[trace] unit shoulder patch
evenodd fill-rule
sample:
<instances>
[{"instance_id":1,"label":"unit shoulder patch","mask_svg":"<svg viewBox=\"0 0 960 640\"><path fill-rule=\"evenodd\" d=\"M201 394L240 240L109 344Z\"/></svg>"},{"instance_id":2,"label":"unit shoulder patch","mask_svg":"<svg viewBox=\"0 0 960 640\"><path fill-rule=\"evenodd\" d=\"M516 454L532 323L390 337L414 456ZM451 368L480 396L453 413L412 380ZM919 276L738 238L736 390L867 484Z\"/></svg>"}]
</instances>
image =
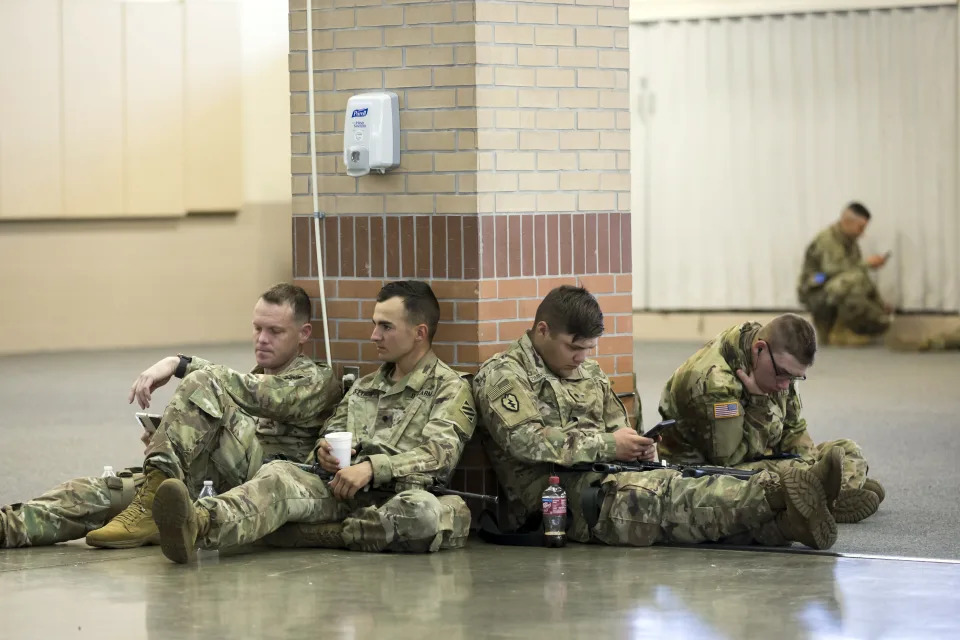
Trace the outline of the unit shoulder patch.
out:
<instances>
[{"instance_id":1,"label":"unit shoulder patch","mask_svg":"<svg viewBox=\"0 0 960 640\"><path fill-rule=\"evenodd\" d=\"M509 411L515 413L519 411L519 402L516 396L512 393L507 393L501 397L501 402L502 406Z\"/></svg>"}]
</instances>

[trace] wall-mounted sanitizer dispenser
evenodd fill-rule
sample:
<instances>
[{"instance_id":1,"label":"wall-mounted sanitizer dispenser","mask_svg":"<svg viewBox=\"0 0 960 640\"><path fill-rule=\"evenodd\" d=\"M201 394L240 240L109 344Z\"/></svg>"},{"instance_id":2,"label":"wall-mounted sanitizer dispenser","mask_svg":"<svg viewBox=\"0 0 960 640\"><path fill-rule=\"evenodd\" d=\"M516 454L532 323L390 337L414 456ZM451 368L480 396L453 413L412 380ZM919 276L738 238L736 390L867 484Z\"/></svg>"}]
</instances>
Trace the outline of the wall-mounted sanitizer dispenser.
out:
<instances>
[{"instance_id":1,"label":"wall-mounted sanitizer dispenser","mask_svg":"<svg viewBox=\"0 0 960 640\"><path fill-rule=\"evenodd\" d=\"M363 176L373 172L383 173L400 165L400 154L399 101L395 92L376 92L354 95L347 101L344 140L344 159L347 175L355 177Z\"/></svg>"}]
</instances>

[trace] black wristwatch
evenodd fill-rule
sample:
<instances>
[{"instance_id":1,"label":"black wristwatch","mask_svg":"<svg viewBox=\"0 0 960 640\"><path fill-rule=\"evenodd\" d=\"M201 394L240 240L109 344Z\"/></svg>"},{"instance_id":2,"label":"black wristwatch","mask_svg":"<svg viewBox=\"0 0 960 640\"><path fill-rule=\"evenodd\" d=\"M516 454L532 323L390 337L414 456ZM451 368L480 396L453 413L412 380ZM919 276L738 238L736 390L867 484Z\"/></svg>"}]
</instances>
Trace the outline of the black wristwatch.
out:
<instances>
[{"instance_id":1,"label":"black wristwatch","mask_svg":"<svg viewBox=\"0 0 960 640\"><path fill-rule=\"evenodd\" d=\"M179 362L174 372L174 376L181 379L186 375L187 368L192 361L192 358L188 356L182 354L178 354Z\"/></svg>"}]
</instances>

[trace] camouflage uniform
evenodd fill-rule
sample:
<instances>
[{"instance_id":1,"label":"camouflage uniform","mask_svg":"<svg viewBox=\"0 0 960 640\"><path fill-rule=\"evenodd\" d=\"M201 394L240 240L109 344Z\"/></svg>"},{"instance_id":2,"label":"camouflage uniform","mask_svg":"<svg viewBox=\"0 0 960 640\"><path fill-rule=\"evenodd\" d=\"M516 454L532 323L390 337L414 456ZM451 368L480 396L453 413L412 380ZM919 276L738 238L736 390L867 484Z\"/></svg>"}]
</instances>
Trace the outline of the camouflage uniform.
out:
<instances>
[{"instance_id":1,"label":"camouflage uniform","mask_svg":"<svg viewBox=\"0 0 960 640\"><path fill-rule=\"evenodd\" d=\"M799 301L809 310L819 331L828 331L836 321L857 334L876 335L889 329L890 319L883 307L883 302L869 273L869 267L863 260L856 240L843 234L838 223L821 231L807 247L797 289ZM819 285L815 280L818 273L823 273L827 280Z\"/></svg>"},{"instance_id":2,"label":"camouflage uniform","mask_svg":"<svg viewBox=\"0 0 960 640\"><path fill-rule=\"evenodd\" d=\"M506 529L514 529L540 513L541 496L556 465L566 466L583 462L614 461L616 448L613 432L631 425L626 411L597 363L588 359L571 378L558 378L549 370L535 350L528 334L483 364L474 382L475 397L485 431L480 431L489 456L508 499ZM787 544L774 522L776 515L766 496L779 490L779 477L763 471L746 481L727 476L683 479L677 471L668 470L611 474L558 472L568 496L568 508L572 518L567 532L572 540L620 545L647 546L658 542L755 541L764 544ZM596 525L591 528L581 505L582 495L589 486L599 486L600 513Z\"/></svg>"},{"instance_id":3,"label":"camouflage uniform","mask_svg":"<svg viewBox=\"0 0 960 640\"><path fill-rule=\"evenodd\" d=\"M264 455L282 454L298 460L307 459L324 419L341 395L331 370L300 354L281 374L265 375L259 366L247 375L194 357L163 415L163 419L147 450L145 467L158 469L168 476L183 479L195 497L205 479L212 479L220 492L242 483L259 469ZM0 513L0 547L38 546L77 539L107 523L130 503L145 474L140 468L120 473L120 481L93 477L73 479L28 502L3 507Z\"/></svg>"},{"instance_id":4,"label":"camouflage uniform","mask_svg":"<svg viewBox=\"0 0 960 640\"><path fill-rule=\"evenodd\" d=\"M406 377L394 383L389 379L395 365L387 364L355 383L325 427L323 432L351 431L358 454L352 464L369 461L373 468L372 490L359 492L352 500L335 499L326 480L286 462L272 462L263 466L253 479L217 497L200 499L198 505L210 512L210 526L199 542L204 548L220 548L250 543L266 536L288 522L305 523L343 522L343 537L346 548L358 550L436 551L441 548L462 547L469 532L470 514L464 502L457 496L437 497L421 489L424 485L447 481L475 427L476 414L468 380L442 362L431 352L426 355Z\"/></svg>"},{"instance_id":5,"label":"camouflage uniform","mask_svg":"<svg viewBox=\"0 0 960 640\"><path fill-rule=\"evenodd\" d=\"M807 432L806 422L801 415L802 405L794 382L786 392L767 395L750 395L736 375L738 368L749 373L751 366L751 348L761 327L759 323L745 323L726 330L705 345L678 368L667 382L661 396L659 411L664 418L677 420L677 426L664 432L659 449L664 460L679 464L709 464L751 469L773 469L780 465L813 465L830 447L840 447L844 450L843 484L845 488L861 489L866 479L868 466L858 445L850 440L842 439L815 446ZM801 460L750 462L758 457L784 453L800 454Z\"/></svg>"}]
</instances>

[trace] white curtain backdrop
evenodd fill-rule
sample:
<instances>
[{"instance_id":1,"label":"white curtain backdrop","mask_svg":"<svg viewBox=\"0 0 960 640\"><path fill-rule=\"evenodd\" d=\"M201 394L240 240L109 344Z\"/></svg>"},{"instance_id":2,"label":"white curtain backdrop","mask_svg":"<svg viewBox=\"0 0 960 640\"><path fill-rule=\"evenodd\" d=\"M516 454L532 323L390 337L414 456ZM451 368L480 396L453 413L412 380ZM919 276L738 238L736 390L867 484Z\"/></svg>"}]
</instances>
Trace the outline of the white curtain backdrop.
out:
<instances>
[{"instance_id":1,"label":"white curtain backdrop","mask_svg":"<svg viewBox=\"0 0 960 640\"><path fill-rule=\"evenodd\" d=\"M956 311L960 308L960 229L957 206L957 7L937 7L644 23L631 25L631 58L634 261L634 304L648 310L797 308L795 285L805 246L819 230L833 221L848 200L861 200L875 216L860 244L866 254L893 250L893 257L877 275L881 291L903 310Z\"/></svg>"}]
</instances>

